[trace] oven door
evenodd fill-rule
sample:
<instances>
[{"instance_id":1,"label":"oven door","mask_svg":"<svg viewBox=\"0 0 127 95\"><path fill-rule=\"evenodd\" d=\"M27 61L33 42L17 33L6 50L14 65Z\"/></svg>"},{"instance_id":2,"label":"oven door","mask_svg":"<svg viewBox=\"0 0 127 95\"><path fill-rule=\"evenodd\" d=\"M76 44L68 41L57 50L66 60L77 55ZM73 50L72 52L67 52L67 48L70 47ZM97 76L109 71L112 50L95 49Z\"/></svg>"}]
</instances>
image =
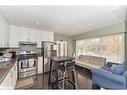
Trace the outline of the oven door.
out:
<instances>
[{"instance_id":1,"label":"oven door","mask_svg":"<svg viewBox=\"0 0 127 95\"><path fill-rule=\"evenodd\" d=\"M29 60L24 60L20 61L20 62L19 66L20 64L20 69L24 69L29 67Z\"/></svg>"},{"instance_id":2,"label":"oven door","mask_svg":"<svg viewBox=\"0 0 127 95\"><path fill-rule=\"evenodd\" d=\"M26 59L28 60L23 60L19 61L19 72L25 72L29 71L36 70L36 59Z\"/></svg>"}]
</instances>

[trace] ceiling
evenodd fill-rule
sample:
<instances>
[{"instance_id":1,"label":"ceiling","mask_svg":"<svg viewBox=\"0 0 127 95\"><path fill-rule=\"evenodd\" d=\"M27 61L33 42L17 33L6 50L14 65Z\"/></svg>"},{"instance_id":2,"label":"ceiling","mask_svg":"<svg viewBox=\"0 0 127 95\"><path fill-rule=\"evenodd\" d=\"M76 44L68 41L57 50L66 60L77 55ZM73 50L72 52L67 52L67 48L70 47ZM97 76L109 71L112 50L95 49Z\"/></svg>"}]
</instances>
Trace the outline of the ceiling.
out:
<instances>
[{"instance_id":1,"label":"ceiling","mask_svg":"<svg viewBox=\"0 0 127 95\"><path fill-rule=\"evenodd\" d=\"M52 31L54 32L72 36L73 35L77 35L77 34L86 32L94 30L100 28L115 24L121 23L125 21L125 7L119 6L0 6L0 12L3 14L10 24L20 25L29 27L34 28L40 29L48 31Z\"/></svg>"}]
</instances>

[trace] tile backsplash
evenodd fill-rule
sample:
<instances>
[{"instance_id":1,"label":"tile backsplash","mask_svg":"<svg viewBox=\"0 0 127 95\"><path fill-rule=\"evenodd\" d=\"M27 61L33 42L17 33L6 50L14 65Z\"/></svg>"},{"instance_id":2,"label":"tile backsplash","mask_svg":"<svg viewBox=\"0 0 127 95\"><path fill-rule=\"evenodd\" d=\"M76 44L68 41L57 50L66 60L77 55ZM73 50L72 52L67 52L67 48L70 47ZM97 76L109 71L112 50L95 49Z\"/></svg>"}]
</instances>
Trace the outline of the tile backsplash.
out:
<instances>
[{"instance_id":1,"label":"tile backsplash","mask_svg":"<svg viewBox=\"0 0 127 95\"><path fill-rule=\"evenodd\" d=\"M2 47L4 48L0 48L0 52L3 52L7 49L11 49L16 52L16 55L19 55L20 49L21 48L10 48ZM36 50L37 54L41 54L41 48L37 48L37 52ZM32 50L32 49L31 48L31 50Z\"/></svg>"}]
</instances>

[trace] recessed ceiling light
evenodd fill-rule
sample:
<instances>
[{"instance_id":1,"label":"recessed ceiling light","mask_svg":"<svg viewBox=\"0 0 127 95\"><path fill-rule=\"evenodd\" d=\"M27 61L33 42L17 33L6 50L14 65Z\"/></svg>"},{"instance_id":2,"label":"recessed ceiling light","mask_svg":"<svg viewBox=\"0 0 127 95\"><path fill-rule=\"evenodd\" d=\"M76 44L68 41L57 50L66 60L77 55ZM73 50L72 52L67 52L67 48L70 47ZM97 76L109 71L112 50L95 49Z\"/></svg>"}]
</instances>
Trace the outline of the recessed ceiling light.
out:
<instances>
[{"instance_id":1,"label":"recessed ceiling light","mask_svg":"<svg viewBox=\"0 0 127 95\"><path fill-rule=\"evenodd\" d=\"M37 25L41 23L37 22L36 22Z\"/></svg>"},{"instance_id":2,"label":"recessed ceiling light","mask_svg":"<svg viewBox=\"0 0 127 95\"><path fill-rule=\"evenodd\" d=\"M71 31L74 32L74 30Z\"/></svg>"},{"instance_id":3,"label":"recessed ceiling light","mask_svg":"<svg viewBox=\"0 0 127 95\"><path fill-rule=\"evenodd\" d=\"M92 24L89 24L89 26L92 26Z\"/></svg>"}]
</instances>

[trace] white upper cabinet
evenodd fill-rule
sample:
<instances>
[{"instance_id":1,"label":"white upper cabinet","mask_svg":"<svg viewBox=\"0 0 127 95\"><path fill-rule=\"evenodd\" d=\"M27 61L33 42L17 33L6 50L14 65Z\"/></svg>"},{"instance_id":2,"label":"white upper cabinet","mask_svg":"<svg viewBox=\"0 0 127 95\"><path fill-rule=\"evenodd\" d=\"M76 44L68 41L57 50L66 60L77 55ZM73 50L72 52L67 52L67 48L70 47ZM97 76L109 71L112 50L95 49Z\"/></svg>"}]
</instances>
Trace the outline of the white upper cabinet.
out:
<instances>
[{"instance_id":1,"label":"white upper cabinet","mask_svg":"<svg viewBox=\"0 0 127 95\"><path fill-rule=\"evenodd\" d=\"M0 47L4 47L4 19L0 14Z\"/></svg>"},{"instance_id":2,"label":"white upper cabinet","mask_svg":"<svg viewBox=\"0 0 127 95\"><path fill-rule=\"evenodd\" d=\"M54 40L54 32L49 32L45 31L47 32L43 31L42 34L42 41L49 41L53 42Z\"/></svg>"},{"instance_id":3,"label":"white upper cabinet","mask_svg":"<svg viewBox=\"0 0 127 95\"><path fill-rule=\"evenodd\" d=\"M43 31L35 29L29 28L18 26L13 25L9 25L5 18L0 14L0 47L19 47L19 41L26 41L33 42L37 42L37 47L39 47L40 49L41 45L41 41L52 41L53 43L54 39L54 34L53 32Z\"/></svg>"},{"instance_id":4,"label":"white upper cabinet","mask_svg":"<svg viewBox=\"0 0 127 95\"><path fill-rule=\"evenodd\" d=\"M24 29L20 29L22 30L21 33L20 37L20 41L24 41L35 42L37 43L37 47L41 47L41 40L42 42L41 37L41 32L42 31L33 29L27 28L22 28ZM25 32L25 33L24 34L24 32Z\"/></svg>"},{"instance_id":5,"label":"white upper cabinet","mask_svg":"<svg viewBox=\"0 0 127 95\"><path fill-rule=\"evenodd\" d=\"M41 47L42 37L42 33L39 29L36 33L37 38L36 42L37 40L37 47L40 48Z\"/></svg>"},{"instance_id":6,"label":"white upper cabinet","mask_svg":"<svg viewBox=\"0 0 127 95\"><path fill-rule=\"evenodd\" d=\"M36 31L32 30L34 29L30 29L26 32L28 32L27 36L28 34L27 38L28 40L26 41L35 42L36 42Z\"/></svg>"},{"instance_id":7,"label":"white upper cabinet","mask_svg":"<svg viewBox=\"0 0 127 95\"><path fill-rule=\"evenodd\" d=\"M54 33L52 32L43 31L35 29L28 28L19 26L11 25L10 26L9 38L8 36L9 40L9 47L19 47L19 41L22 41L35 42L37 43L37 47L40 48L41 46L41 41L52 41L53 43L54 39ZM1 40L1 44L5 44L3 43L2 42L4 41ZM1 39L3 39L2 37L1 35Z\"/></svg>"},{"instance_id":8,"label":"white upper cabinet","mask_svg":"<svg viewBox=\"0 0 127 95\"><path fill-rule=\"evenodd\" d=\"M28 36L29 29L24 27L19 27L20 37L20 41L30 41L30 37L29 39Z\"/></svg>"},{"instance_id":9,"label":"white upper cabinet","mask_svg":"<svg viewBox=\"0 0 127 95\"><path fill-rule=\"evenodd\" d=\"M9 43L8 44L9 38L9 24L8 23L2 15L0 13L0 47L8 47Z\"/></svg>"},{"instance_id":10,"label":"white upper cabinet","mask_svg":"<svg viewBox=\"0 0 127 95\"><path fill-rule=\"evenodd\" d=\"M10 32L9 43L9 47L19 47L20 33L20 28L16 26L11 25L10 28Z\"/></svg>"},{"instance_id":11,"label":"white upper cabinet","mask_svg":"<svg viewBox=\"0 0 127 95\"><path fill-rule=\"evenodd\" d=\"M5 21L4 26L4 46L9 47L9 35L10 27L8 23L8 22Z\"/></svg>"},{"instance_id":12,"label":"white upper cabinet","mask_svg":"<svg viewBox=\"0 0 127 95\"><path fill-rule=\"evenodd\" d=\"M54 32L47 32L48 36L47 35L48 41L50 41L54 42Z\"/></svg>"},{"instance_id":13,"label":"white upper cabinet","mask_svg":"<svg viewBox=\"0 0 127 95\"><path fill-rule=\"evenodd\" d=\"M29 41L33 42L37 42L38 40L37 41L38 37L38 30L33 29L29 29L28 35Z\"/></svg>"}]
</instances>

